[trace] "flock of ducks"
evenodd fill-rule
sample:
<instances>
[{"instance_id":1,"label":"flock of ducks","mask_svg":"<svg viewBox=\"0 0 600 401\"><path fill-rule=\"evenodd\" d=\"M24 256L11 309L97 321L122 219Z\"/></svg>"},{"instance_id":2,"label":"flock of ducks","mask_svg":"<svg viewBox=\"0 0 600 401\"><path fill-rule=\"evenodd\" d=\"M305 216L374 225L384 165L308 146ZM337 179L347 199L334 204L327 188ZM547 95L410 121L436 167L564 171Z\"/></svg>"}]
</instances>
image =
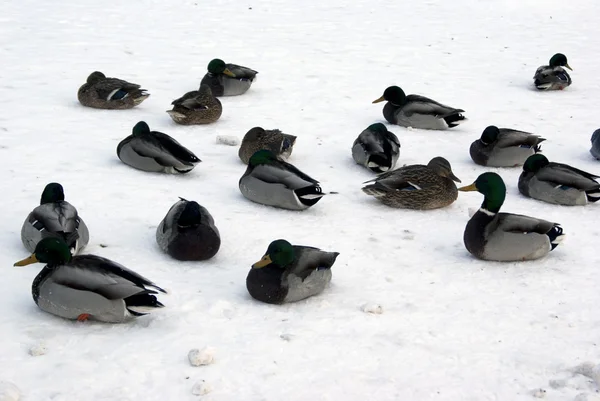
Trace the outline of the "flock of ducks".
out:
<instances>
[{"instance_id":1,"label":"flock of ducks","mask_svg":"<svg viewBox=\"0 0 600 401\"><path fill-rule=\"evenodd\" d=\"M523 261L544 257L559 244L565 235L559 224L532 217L500 212L506 193L506 185L499 174L484 171L472 184L458 188L455 183L461 181L453 172L450 163L444 157L435 157L426 165L412 165L396 168L401 146L398 137L380 123L374 123L361 132L352 145L351 154L356 163L379 175L366 183L362 191L389 207L424 210L446 207L457 199L459 191L478 191L485 197L480 209L472 215L465 228L464 241L467 250L478 259L496 261ZM74 206L66 201L63 187L58 183L49 183L43 190L39 204L27 217L21 229L22 242L32 256L14 264L19 267L38 262L47 264L32 283L33 299L42 310L64 318L82 321L90 319L111 323L125 322L164 306L156 297L165 290L138 274L115 262L99 256L80 253L89 242L89 230ZM565 164L551 162L540 153L541 136L513 129L488 126L470 148L471 159L478 165L493 167L524 167L517 186L523 195L549 203L563 205L583 205L600 200L600 185L596 176ZM317 181L288 162L297 138L279 130L254 127L245 134L237 155L247 167L239 181L239 191L251 202L291 210L304 210L316 205L325 194ZM270 243L263 257L253 265L247 276L246 287L252 297L266 303L279 304L298 301L322 292L332 279L331 269L339 254L308 246L293 245L282 238ZM220 234L209 211L197 202L179 198L156 228L156 241L162 251L180 261L197 261L210 259L218 253L221 243ZM221 117L222 105L218 97L243 95L256 80L257 71L214 58L209 64L198 90L189 92L172 102L173 108L167 112L175 123L186 125L214 123ZM151 130L146 122L140 121L133 128L132 133L117 145L117 156L125 164L142 171L187 174L202 160L167 134ZM450 107L420 95L407 95L400 87L390 86L373 103L386 102L382 114L390 124L420 129L439 130L450 129L467 120L462 109ZM150 96L142 86L96 72L92 73L78 91L79 102L84 106L110 110L135 108ZM564 54L555 54L547 65L536 69L533 85L540 90L563 90L573 82L563 67L570 68ZM600 160L600 129L592 135L592 154Z\"/></svg>"}]
</instances>

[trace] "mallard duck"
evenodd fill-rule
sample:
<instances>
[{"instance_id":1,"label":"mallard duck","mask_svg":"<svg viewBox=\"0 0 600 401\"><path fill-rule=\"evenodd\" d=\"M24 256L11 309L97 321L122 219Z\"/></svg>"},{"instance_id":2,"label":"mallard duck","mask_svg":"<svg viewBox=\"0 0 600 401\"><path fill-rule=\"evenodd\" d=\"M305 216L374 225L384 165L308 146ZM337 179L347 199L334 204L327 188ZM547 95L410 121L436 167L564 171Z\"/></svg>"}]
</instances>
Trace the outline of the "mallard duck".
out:
<instances>
[{"instance_id":1,"label":"mallard duck","mask_svg":"<svg viewBox=\"0 0 600 401\"><path fill-rule=\"evenodd\" d=\"M465 111L461 109L456 109L439 103L431 99L418 95L413 94L406 96L403 90L397 86L390 86L385 90L383 95L371 103L387 102L383 109L383 115L388 122L402 126L422 129L439 130L443 130L454 127L467 120L461 113Z\"/></svg>"},{"instance_id":2,"label":"mallard duck","mask_svg":"<svg viewBox=\"0 0 600 401\"><path fill-rule=\"evenodd\" d=\"M277 129L270 130L266 130L260 127L254 127L245 134L239 149L238 155L244 164L248 164L250 157L257 151L263 149L267 149L274 153L278 158L286 160L292 153L297 137L292 135L286 134Z\"/></svg>"},{"instance_id":3,"label":"mallard duck","mask_svg":"<svg viewBox=\"0 0 600 401\"><path fill-rule=\"evenodd\" d=\"M533 78L535 87L540 90L562 90L571 85L572 81L570 75L561 67L565 67L572 71L572 68L568 65L567 58L564 54L558 53L550 58L549 65L541 66L537 69Z\"/></svg>"},{"instance_id":4,"label":"mallard duck","mask_svg":"<svg viewBox=\"0 0 600 401\"><path fill-rule=\"evenodd\" d=\"M207 69L208 71L201 81L201 85L206 84L211 88L214 95L218 97L223 96L234 96L243 94L248 91L252 84L256 79L258 72L249 68L234 64L226 63L220 59L212 59L208 65Z\"/></svg>"},{"instance_id":5,"label":"mallard duck","mask_svg":"<svg viewBox=\"0 0 600 401\"><path fill-rule=\"evenodd\" d=\"M593 178L600 178L600 176L594 175L565 164L550 162L543 154L537 154L529 157L523 167L523 171L519 177L518 186L519 190L523 195L549 203L569 206L584 205L591 202L597 202L600 198L600 184Z\"/></svg>"},{"instance_id":6,"label":"mallard duck","mask_svg":"<svg viewBox=\"0 0 600 401\"><path fill-rule=\"evenodd\" d=\"M46 265L36 277L32 285L32 293L35 303L44 311L67 319L83 321L88 319L111 323L121 323L146 314L157 308L164 307L153 294L167 292L142 276L111 260L96 255L82 255L72 256L66 243L61 238L45 238L38 243L32 255L14 265L23 266L35 263L46 263Z\"/></svg>"},{"instance_id":7,"label":"mallard duck","mask_svg":"<svg viewBox=\"0 0 600 401\"><path fill-rule=\"evenodd\" d=\"M537 259L546 255L558 245L564 238L563 230L559 224L523 215L504 213L498 213L506 197L506 187L501 177L495 173L482 173L473 184L459 188L458 191L478 191L484 195L484 200L480 208L471 218L467 224L464 233L464 243L468 251L479 259L495 261L520 261Z\"/></svg>"},{"instance_id":8,"label":"mallard duck","mask_svg":"<svg viewBox=\"0 0 600 401\"><path fill-rule=\"evenodd\" d=\"M271 304L280 304L298 301L321 293L331 281L332 275L331 269L339 253L335 252L326 252L314 247L294 245L283 239L279 239L270 243L266 253L261 260L253 264L246 280L246 284L248 291L252 297L260 301Z\"/></svg>"},{"instance_id":9,"label":"mallard duck","mask_svg":"<svg viewBox=\"0 0 600 401\"><path fill-rule=\"evenodd\" d=\"M62 238L68 245L72 254L76 254L82 250L89 242L89 230L85 223L78 214L76 208L65 200L64 191L61 184L52 182L46 185L42 193L40 203L33 211L29 213L22 226L21 233L21 240L28 252L33 252L36 246L42 239L51 237Z\"/></svg>"},{"instance_id":10,"label":"mallard duck","mask_svg":"<svg viewBox=\"0 0 600 401\"><path fill-rule=\"evenodd\" d=\"M590 152L595 158L600 160L600 128L593 133L591 138L592 146L590 150Z\"/></svg>"},{"instance_id":11,"label":"mallard duck","mask_svg":"<svg viewBox=\"0 0 600 401\"><path fill-rule=\"evenodd\" d=\"M206 260L211 258L218 252L221 242L220 235L213 218L206 208L193 201L189 201L181 198L170 209L157 228L156 235L156 241L161 249L177 260L190 261Z\"/></svg>"},{"instance_id":12,"label":"mallard duck","mask_svg":"<svg viewBox=\"0 0 600 401\"><path fill-rule=\"evenodd\" d=\"M291 164L277 158L271 151L265 149L255 152L250 159L246 171L239 181L239 189L246 198L257 203L292 210L304 210L316 204L324 195L318 182L301 171Z\"/></svg>"},{"instance_id":13,"label":"mallard duck","mask_svg":"<svg viewBox=\"0 0 600 401\"><path fill-rule=\"evenodd\" d=\"M130 109L140 104L151 95L139 85L115 78L107 78L102 72L96 71L88 75L87 82L80 87L78 91L78 100L84 106L101 109Z\"/></svg>"},{"instance_id":14,"label":"mallard duck","mask_svg":"<svg viewBox=\"0 0 600 401\"><path fill-rule=\"evenodd\" d=\"M367 181L364 183L375 182L362 188L363 192L374 197L389 207L425 210L440 208L450 205L457 199L458 194L456 186L453 181L462 182L453 173L449 162L444 157L435 157L426 165L409 165L385 173L372 180Z\"/></svg>"},{"instance_id":15,"label":"mallard duck","mask_svg":"<svg viewBox=\"0 0 600 401\"><path fill-rule=\"evenodd\" d=\"M184 147L171 137L161 132L151 131L148 125L144 121L140 121L133 127L132 134L121 141L117 148L117 154L120 160L126 164L137 169L150 172L164 172L174 174L180 173L182 174L187 173L193 169L201 160L189 150Z\"/></svg>"},{"instance_id":16,"label":"mallard duck","mask_svg":"<svg viewBox=\"0 0 600 401\"><path fill-rule=\"evenodd\" d=\"M400 149L400 143L396 135L389 131L384 124L378 123L371 125L361 132L354 142L352 149L352 156L355 162L366 167L376 173L381 173L393 169L399 157Z\"/></svg>"},{"instance_id":17,"label":"mallard duck","mask_svg":"<svg viewBox=\"0 0 600 401\"><path fill-rule=\"evenodd\" d=\"M473 161L479 165L493 167L512 167L522 165L529 156L541 151L541 147L540 143L547 139L530 133L507 128L499 128L495 126L488 126L483 132L480 139L473 142L470 147L470 155Z\"/></svg>"},{"instance_id":18,"label":"mallard duck","mask_svg":"<svg viewBox=\"0 0 600 401\"><path fill-rule=\"evenodd\" d=\"M185 125L190 125L209 124L218 120L222 113L222 104L212 93L208 85L201 85L200 90L188 92L182 97L177 99L172 102L173 110L166 110L175 123Z\"/></svg>"}]
</instances>

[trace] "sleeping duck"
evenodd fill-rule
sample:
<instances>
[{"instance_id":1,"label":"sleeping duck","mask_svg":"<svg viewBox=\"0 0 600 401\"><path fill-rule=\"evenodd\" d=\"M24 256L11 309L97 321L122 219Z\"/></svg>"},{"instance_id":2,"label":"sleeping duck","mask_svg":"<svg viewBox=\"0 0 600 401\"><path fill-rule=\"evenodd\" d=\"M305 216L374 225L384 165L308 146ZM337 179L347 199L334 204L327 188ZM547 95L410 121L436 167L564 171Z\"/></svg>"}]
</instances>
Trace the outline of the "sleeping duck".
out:
<instances>
[{"instance_id":1,"label":"sleeping duck","mask_svg":"<svg viewBox=\"0 0 600 401\"><path fill-rule=\"evenodd\" d=\"M298 301L321 293L329 284L332 278L331 268L336 260L339 252L327 252L313 247L294 245L283 239L272 241L261 260L253 264L246 280L247 290L252 297L260 301L271 304L280 304Z\"/></svg>"},{"instance_id":2,"label":"sleeping duck","mask_svg":"<svg viewBox=\"0 0 600 401\"><path fill-rule=\"evenodd\" d=\"M82 85L78 91L78 100L84 106L101 109L130 109L140 104L150 96L140 85L135 84L116 78L107 78L102 72L96 71L88 76L86 83Z\"/></svg>"},{"instance_id":3,"label":"sleeping duck","mask_svg":"<svg viewBox=\"0 0 600 401\"><path fill-rule=\"evenodd\" d=\"M38 243L32 255L14 265L23 266L35 263L47 263L33 281L32 292L34 302L44 311L63 318L80 321L91 320L112 323L120 323L128 321L163 307L154 294L167 292L142 276L111 260L96 255L82 255L72 256L66 243L60 238L45 238Z\"/></svg>"},{"instance_id":4,"label":"sleeping duck","mask_svg":"<svg viewBox=\"0 0 600 401\"><path fill-rule=\"evenodd\" d=\"M213 218L206 208L193 201L189 201L181 198L170 209L157 228L156 233L156 241L161 249L177 260L188 261L200 261L212 258L219 250L221 243L220 235Z\"/></svg>"},{"instance_id":5,"label":"sleeping duck","mask_svg":"<svg viewBox=\"0 0 600 401\"><path fill-rule=\"evenodd\" d=\"M256 152L262 149L268 149L279 158L285 160L289 158L293 150L297 136L286 134L278 129L266 130L260 127L252 127L245 135L239 149L238 155L244 164L248 164L250 157Z\"/></svg>"},{"instance_id":6,"label":"sleeping duck","mask_svg":"<svg viewBox=\"0 0 600 401\"><path fill-rule=\"evenodd\" d=\"M391 86L386 89L381 97L371 103L387 102L383 110L383 115L388 122L402 126L422 129L439 130L443 130L454 127L467 120L461 113L465 111L461 109L456 109L439 103L431 99L418 95L413 94L406 96L403 90L397 86Z\"/></svg>"},{"instance_id":7,"label":"sleeping duck","mask_svg":"<svg viewBox=\"0 0 600 401\"><path fill-rule=\"evenodd\" d=\"M400 149L400 143L396 135L389 131L384 124L377 123L371 125L361 132L354 142L352 149L352 157L357 164L364 166L376 173L380 173L385 172L394 168L399 157Z\"/></svg>"},{"instance_id":8,"label":"sleeping duck","mask_svg":"<svg viewBox=\"0 0 600 401\"><path fill-rule=\"evenodd\" d=\"M65 200L64 191L62 185L58 183L49 183L45 187L42 193L40 203L27 217L22 226L21 233L21 240L25 247L29 252L33 252L40 241L45 238L62 238L67 244L72 254L78 254L89 242L89 231L85 223L78 214L77 209Z\"/></svg>"},{"instance_id":9,"label":"sleeping duck","mask_svg":"<svg viewBox=\"0 0 600 401\"><path fill-rule=\"evenodd\" d=\"M543 154L537 154L529 157L523 167L523 171L519 177L518 186L519 190L523 195L549 203L569 206L582 205L598 201L600 197L600 184L595 179L600 177L562 163L550 162Z\"/></svg>"},{"instance_id":10,"label":"sleeping duck","mask_svg":"<svg viewBox=\"0 0 600 401\"><path fill-rule=\"evenodd\" d=\"M171 103L173 106L172 110L167 110L167 112L174 122L184 125L192 125L209 124L217 121L222 116L222 104L212 93L208 85L201 85L200 90L188 92L183 96L175 100Z\"/></svg>"},{"instance_id":11,"label":"sleeping duck","mask_svg":"<svg viewBox=\"0 0 600 401\"><path fill-rule=\"evenodd\" d=\"M572 71L572 69L568 64L566 56L560 53L556 53L550 60L548 65L541 66L537 69L533 78L535 87L540 90L562 90L571 85L572 81L570 75L561 67L565 67Z\"/></svg>"},{"instance_id":12,"label":"sleeping duck","mask_svg":"<svg viewBox=\"0 0 600 401\"><path fill-rule=\"evenodd\" d=\"M154 172L164 172L174 174L180 173L185 174L192 170L201 160L189 150L184 147L171 137L163 133L155 131L151 131L148 125L144 121L140 121L133 127L132 134L121 141L117 148L117 154L120 160L124 163L132 167L143 171Z\"/></svg>"},{"instance_id":13,"label":"sleeping duck","mask_svg":"<svg viewBox=\"0 0 600 401\"><path fill-rule=\"evenodd\" d=\"M318 182L301 171L291 164L277 158L271 151L265 149L256 151L250 159L246 171L239 181L239 189L246 198L257 203L292 210L304 210L314 205L325 195Z\"/></svg>"},{"instance_id":14,"label":"sleeping duck","mask_svg":"<svg viewBox=\"0 0 600 401\"><path fill-rule=\"evenodd\" d=\"M213 94L218 97L225 96L234 96L243 94L248 91L252 84L256 79L258 72L249 68L233 64L227 63L220 59L212 59L208 65L207 69L208 71L201 81L201 85L206 84L211 88Z\"/></svg>"},{"instance_id":15,"label":"sleeping duck","mask_svg":"<svg viewBox=\"0 0 600 401\"><path fill-rule=\"evenodd\" d=\"M375 182L362 188L363 192L374 197L389 207L422 210L427 210L445 207L453 203L458 198L458 192L454 181L461 182L453 173L449 162L444 157L435 157L426 165L414 165L404 166L395 170L389 171L365 183Z\"/></svg>"},{"instance_id":16,"label":"sleeping duck","mask_svg":"<svg viewBox=\"0 0 600 401\"><path fill-rule=\"evenodd\" d=\"M558 245L564 238L563 230L559 224L523 215L504 213L498 213L506 197L506 187L501 177L495 173L482 173L473 184L457 189L461 191L478 191L484 195L484 200L480 208L471 218L467 224L464 233L464 243L468 251L476 257L483 260L498 261L521 261L538 259L546 255Z\"/></svg>"},{"instance_id":17,"label":"sleeping duck","mask_svg":"<svg viewBox=\"0 0 600 401\"><path fill-rule=\"evenodd\" d=\"M591 141L592 145L590 151L590 152L595 158L600 160L600 129L598 129L592 134Z\"/></svg>"},{"instance_id":18,"label":"sleeping duck","mask_svg":"<svg viewBox=\"0 0 600 401\"><path fill-rule=\"evenodd\" d=\"M483 132L480 138L472 143L470 147L470 155L473 161L479 165L493 167L512 167L522 165L529 156L541 151L540 143L547 139L530 133L507 128L499 128L495 126L488 126Z\"/></svg>"}]
</instances>

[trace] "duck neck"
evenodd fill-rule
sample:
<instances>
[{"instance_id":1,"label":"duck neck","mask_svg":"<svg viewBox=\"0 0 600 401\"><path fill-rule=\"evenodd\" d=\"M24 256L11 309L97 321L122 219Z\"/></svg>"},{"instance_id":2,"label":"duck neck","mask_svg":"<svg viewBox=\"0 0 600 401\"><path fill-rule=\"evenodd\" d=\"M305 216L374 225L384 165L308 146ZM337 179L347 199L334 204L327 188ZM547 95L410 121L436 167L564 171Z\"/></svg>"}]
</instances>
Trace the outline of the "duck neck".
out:
<instances>
[{"instance_id":1,"label":"duck neck","mask_svg":"<svg viewBox=\"0 0 600 401\"><path fill-rule=\"evenodd\" d=\"M499 212L502 205L505 199L505 189L501 190L499 187L498 189L494 189L485 195L485 197L480 209L483 212L491 216L492 216Z\"/></svg>"}]
</instances>

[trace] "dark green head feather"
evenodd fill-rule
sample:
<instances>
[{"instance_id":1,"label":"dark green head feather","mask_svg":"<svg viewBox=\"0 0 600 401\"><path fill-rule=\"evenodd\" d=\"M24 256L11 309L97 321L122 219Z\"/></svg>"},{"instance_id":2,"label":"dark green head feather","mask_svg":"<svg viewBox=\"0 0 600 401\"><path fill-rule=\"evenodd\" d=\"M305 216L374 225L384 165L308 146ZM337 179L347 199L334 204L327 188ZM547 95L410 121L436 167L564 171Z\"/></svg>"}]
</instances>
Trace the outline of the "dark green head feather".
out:
<instances>
[{"instance_id":1,"label":"dark green head feather","mask_svg":"<svg viewBox=\"0 0 600 401\"><path fill-rule=\"evenodd\" d=\"M221 74L225 71L226 67L226 63L223 60L219 59L214 59L209 62L209 63L207 67L208 72L209 72L213 74Z\"/></svg>"},{"instance_id":2,"label":"dark green head feather","mask_svg":"<svg viewBox=\"0 0 600 401\"><path fill-rule=\"evenodd\" d=\"M45 187L41 196L40 204L52 203L64 200L64 191L62 185L58 183L49 183Z\"/></svg>"},{"instance_id":3,"label":"dark green head feather","mask_svg":"<svg viewBox=\"0 0 600 401\"><path fill-rule=\"evenodd\" d=\"M550 67L564 66L568 66L568 63L567 58L564 54L560 53L557 53L550 59L549 64Z\"/></svg>"},{"instance_id":4,"label":"dark green head feather","mask_svg":"<svg viewBox=\"0 0 600 401\"><path fill-rule=\"evenodd\" d=\"M484 200L481 207L496 214L500 209L506 197L506 186L501 176L496 173L488 172L480 175L474 183L477 191L484 195Z\"/></svg>"},{"instance_id":5,"label":"dark green head feather","mask_svg":"<svg viewBox=\"0 0 600 401\"><path fill-rule=\"evenodd\" d=\"M499 134L499 128L495 126L491 125L493 126L488 126L483 132L481 136L480 140L483 144L488 145L496 141Z\"/></svg>"},{"instance_id":6,"label":"dark green head feather","mask_svg":"<svg viewBox=\"0 0 600 401\"><path fill-rule=\"evenodd\" d=\"M72 256L69 247L63 239L59 238L51 238L53 237L43 239L37 244L35 249L34 254L38 262L45 263L49 265L57 265L67 263L71 260Z\"/></svg>"},{"instance_id":7,"label":"dark green head feather","mask_svg":"<svg viewBox=\"0 0 600 401\"><path fill-rule=\"evenodd\" d=\"M249 160L249 166L255 167L259 165L266 164L270 164L278 161L278 160L274 153L267 149L263 149L254 153Z\"/></svg>"},{"instance_id":8,"label":"dark green head feather","mask_svg":"<svg viewBox=\"0 0 600 401\"><path fill-rule=\"evenodd\" d=\"M132 132L134 136L140 136L144 134L150 133L150 129L147 123L143 121L140 121L133 127Z\"/></svg>"},{"instance_id":9,"label":"dark green head feather","mask_svg":"<svg viewBox=\"0 0 600 401\"><path fill-rule=\"evenodd\" d=\"M272 264L280 268L284 268L293 262L295 255L294 249L292 245L287 241L282 239L278 239L270 243L265 255L270 257Z\"/></svg>"},{"instance_id":10,"label":"dark green head feather","mask_svg":"<svg viewBox=\"0 0 600 401\"><path fill-rule=\"evenodd\" d=\"M406 96L404 92L400 87L396 86L390 86L384 91L383 98L387 101L395 105L403 105L406 99Z\"/></svg>"},{"instance_id":11,"label":"dark green head feather","mask_svg":"<svg viewBox=\"0 0 600 401\"><path fill-rule=\"evenodd\" d=\"M371 125L366 129L379 133L383 133L387 132L387 129L385 125L381 123L376 123Z\"/></svg>"},{"instance_id":12,"label":"dark green head feather","mask_svg":"<svg viewBox=\"0 0 600 401\"><path fill-rule=\"evenodd\" d=\"M197 202L193 201L188 201L186 205L178 219L177 224L182 227L188 227L200 225L202 216L200 206Z\"/></svg>"},{"instance_id":13,"label":"dark green head feather","mask_svg":"<svg viewBox=\"0 0 600 401\"><path fill-rule=\"evenodd\" d=\"M534 173L538 171L549 164L549 160L543 155L539 153L536 153L528 158L525 162L522 169L526 172Z\"/></svg>"}]
</instances>

